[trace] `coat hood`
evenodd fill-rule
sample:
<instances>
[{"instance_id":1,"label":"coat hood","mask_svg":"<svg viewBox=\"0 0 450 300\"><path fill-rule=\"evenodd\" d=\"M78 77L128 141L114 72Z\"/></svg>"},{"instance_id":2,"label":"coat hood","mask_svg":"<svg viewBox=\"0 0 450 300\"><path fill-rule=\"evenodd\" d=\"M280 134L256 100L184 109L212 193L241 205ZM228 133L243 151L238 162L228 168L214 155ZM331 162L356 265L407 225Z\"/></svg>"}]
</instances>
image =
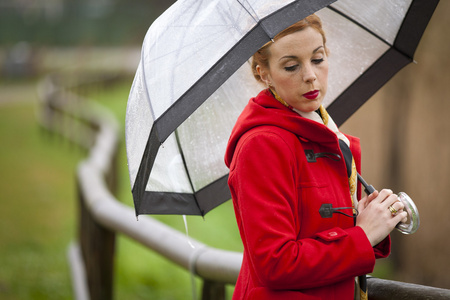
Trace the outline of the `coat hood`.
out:
<instances>
[{"instance_id":1,"label":"coat hood","mask_svg":"<svg viewBox=\"0 0 450 300\"><path fill-rule=\"evenodd\" d=\"M240 138L247 132L253 128L267 125L279 127L291 132L298 136L302 139L323 144L334 143L338 150L338 140L335 134L327 127L314 121L304 118L298 114L277 101L270 91L267 89L260 92L257 97L251 98L236 122L229 139L225 155L225 164L230 167L237 144Z\"/></svg>"}]
</instances>

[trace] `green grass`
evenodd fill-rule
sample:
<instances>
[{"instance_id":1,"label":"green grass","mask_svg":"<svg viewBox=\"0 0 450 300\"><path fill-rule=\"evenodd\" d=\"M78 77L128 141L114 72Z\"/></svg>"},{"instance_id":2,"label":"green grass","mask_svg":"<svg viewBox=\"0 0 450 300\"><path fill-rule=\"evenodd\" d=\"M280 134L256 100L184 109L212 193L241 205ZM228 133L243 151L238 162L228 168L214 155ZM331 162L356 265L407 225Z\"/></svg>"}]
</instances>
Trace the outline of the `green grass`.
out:
<instances>
[{"instance_id":1,"label":"green grass","mask_svg":"<svg viewBox=\"0 0 450 300\"><path fill-rule=\"evenodd\" d=\"M0 191L1 206L0 211L0 299L72 299L72 293L66 256L66 248L75 235L75 193L74 168L82 156L80 151L59 139L49 136L37 126L35 113L36 109L35 94L21 91L26 101L15 100L7 103L9 94L2 93L5 89L5 85L0 85L0 95L3 101L0 105L0 134L2 145L0 149L0 168L1 172ZM34 82L24 84L32 85L34 90ZM15 86L10 82L9 89Z\"/></svg>"}]
</instances>

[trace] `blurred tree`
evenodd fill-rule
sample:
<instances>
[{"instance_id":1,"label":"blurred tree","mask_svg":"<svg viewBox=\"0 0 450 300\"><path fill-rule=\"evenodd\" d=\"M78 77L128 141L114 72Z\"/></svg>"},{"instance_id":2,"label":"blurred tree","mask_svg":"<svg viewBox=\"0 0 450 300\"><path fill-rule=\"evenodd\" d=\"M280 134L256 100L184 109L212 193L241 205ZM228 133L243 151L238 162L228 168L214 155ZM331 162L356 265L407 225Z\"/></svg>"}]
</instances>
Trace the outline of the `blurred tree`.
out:
<instances>
[{"instance_id":1,"label":"blurred tree","mask_svg":"<svg viewBox=\"0 0 450 300\"><path fill-rule=\"evenodd\" d=\"M25 1L3 0L0 4L0 45L12 45L24 41L34 45L59 45L70 46L83 44L96 45L117 45L140 44L150 24L166 9L176 1L138 0L127 1L123 0L47 0Z\"/></svg>"}]
</instances>

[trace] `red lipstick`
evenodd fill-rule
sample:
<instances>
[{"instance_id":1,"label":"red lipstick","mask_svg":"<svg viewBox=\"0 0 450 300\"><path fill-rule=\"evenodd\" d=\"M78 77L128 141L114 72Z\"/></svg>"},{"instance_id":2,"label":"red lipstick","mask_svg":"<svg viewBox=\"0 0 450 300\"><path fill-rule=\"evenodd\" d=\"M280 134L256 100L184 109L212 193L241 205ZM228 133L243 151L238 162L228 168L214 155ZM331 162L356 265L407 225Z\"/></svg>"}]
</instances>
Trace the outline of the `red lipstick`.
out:
<instances>
[{"instance_id":1,"label":"red lipstick","mask_svg":"<svg viewBox=\"0 0 450 300\"><path fill-rule=\"evenodd\" d=\"M308 92L304 94L303 93L303 97L308 98L306 99L312 100L317 98L319 94L319 90L314 90L309 92Z\"/></svg>"}]
</instances>

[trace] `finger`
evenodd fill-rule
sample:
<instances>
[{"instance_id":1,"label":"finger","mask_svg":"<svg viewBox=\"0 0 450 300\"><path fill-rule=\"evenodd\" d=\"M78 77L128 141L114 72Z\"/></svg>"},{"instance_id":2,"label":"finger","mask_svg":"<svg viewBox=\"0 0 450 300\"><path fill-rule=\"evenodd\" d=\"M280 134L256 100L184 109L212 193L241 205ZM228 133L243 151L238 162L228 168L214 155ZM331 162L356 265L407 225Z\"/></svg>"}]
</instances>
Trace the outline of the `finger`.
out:
<instances>
[{"instance_id":1,"label":"finger","mask_svg":"<svg viewBox=\"0 0 450 300\"><path fill-rule=\"evenodd\" d=\"M358 209L365 209L378 195L378 191L375 191L369 195L364 196L359 202L358 207Z\"/></svg>"},{"instance_id":2,"label":"finger","mask_svg":"<svg viewBox=\"0 0 450 300\"><path fill-rule=\"evenodd\" d=\"M395 223L396 224L400 223L408 221L407 220L407 216L408 216L407 212L403 211L402 212L398 212L393 218L393 220Z\"/></svg>"},{"instance_id":3,"label":"finger","mask_svg":"<svg viewBox=\"0 0 450 300\"><path fill-rule=\"evenodd\" d=\"M367 196L368 200L368 204L369 203L373 200L378 197L379 193L376 189L374 192Z\"/></svg>"},{"instance_id":4,"label":"finger","mask_svg":"<svg viewBox=\"0 0 450 300\"><path fill-rule=\"evenodd\" d=\"M392 195L392 191L388 189L384 189L380 191L375 199L373 199L373 202L378 203L383 203L388 196Z\"/></svg>"},{"instance_id":5,"label":"finger","mask_svg":"<svg viewBox=\"0 0 450 300\"><path fill-rule=\"evenodd\" d=\"M402 202L397 198L393 204L390 205L392 206L398 211L402 211L405 207L404 203Z\"/></svg>"},{"instance_id":6,"label":"finger","mask_svg":"<svg viewBox=\"0 0 450 300\"><path fill-rule=\"evenodd\" d=\"M401 220L402 223L406 223L408 220L408 215L406 212L406 216Z\"/></svg>"},{"instance_id":7,"label":"finger","mask_svg":"<svg viewBox=\"0 0 450 300\"><path fill-rule=\"evenodd\" d=\"M393 191L389 189L383 189L379 194L378 198L380 198L380 202L383 202L389 197L393 194ZM388 205L392 204L393 203L389 203Z\"/></svg>"},{"instance_id":8,"label":"finger","mask_svg":"<svg viewBox=\"0 0 450 300\"><path fill-rule=\"evenodd\" d=\"M381 203L387 208L389 208L391 206L397 208L396 205L396 204L398 201L398 196L396 194L392 194L385 198L385 200Z\"/></svg>"},{"instance_id":9,"label":"finger","mask_svg":"<svg viewBox=\"0 0 450 300\"><path fill-rule=\"evenodd\" d=\"M368 196L366 196L361 199L360 199L358 203L358 207L357 207L360 212L365 209L368 204Z\"/></svg>"},{"instance_id":10,"label":"finger","mask_svg":"<svg viewBox=\"0 0 450 300\"><path fill-rule=\"evenodd\" d=\"M405 207L403 203L397 198L398 199L394 199L394 202L386 208L390 211L390 212L392 215L396 215L401 212L403 212ZM390 200L391 201L393 200L391 199L385 201L387 204ZM391 198L391 197L392 196L388 197ZM393 196L395 196L394 194Z\"/></svg>"}]
</instances>

